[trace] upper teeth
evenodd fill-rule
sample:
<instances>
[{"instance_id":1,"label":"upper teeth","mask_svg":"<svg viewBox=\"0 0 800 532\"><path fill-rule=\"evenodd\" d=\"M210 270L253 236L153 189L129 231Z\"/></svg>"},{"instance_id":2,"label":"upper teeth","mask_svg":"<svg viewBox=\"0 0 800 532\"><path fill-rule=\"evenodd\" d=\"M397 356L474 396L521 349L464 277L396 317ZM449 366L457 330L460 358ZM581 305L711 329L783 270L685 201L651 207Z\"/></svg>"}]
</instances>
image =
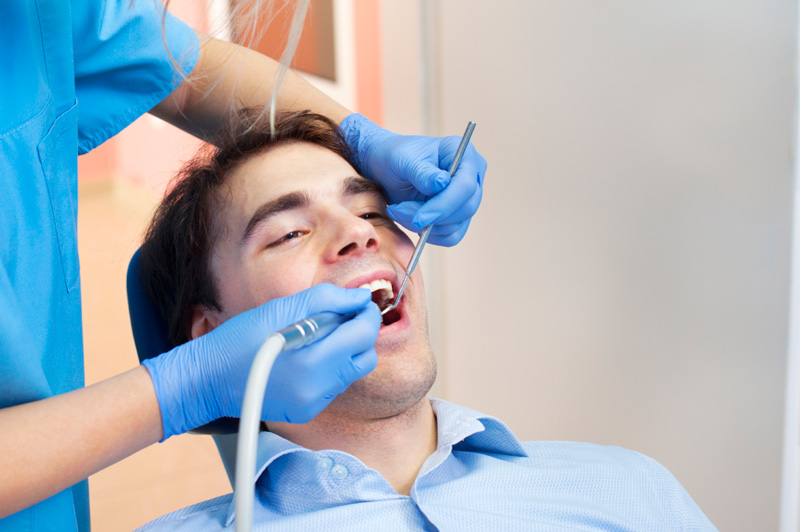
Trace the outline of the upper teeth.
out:
<instances>
[{"instance_id":1,"label":"upper teeth","mask_svg":"<svg viewBox=\"0 0 800 532\"><path fill-rule=\"evenodd\" d=\"M373 292L380 290L385 290L389 292L389 297L393 296L392 284L388 280L382 279L377 279L369 283L365 283L359 286L359 288L364 288L368 289Z\"/></svg>"}]
</instances>

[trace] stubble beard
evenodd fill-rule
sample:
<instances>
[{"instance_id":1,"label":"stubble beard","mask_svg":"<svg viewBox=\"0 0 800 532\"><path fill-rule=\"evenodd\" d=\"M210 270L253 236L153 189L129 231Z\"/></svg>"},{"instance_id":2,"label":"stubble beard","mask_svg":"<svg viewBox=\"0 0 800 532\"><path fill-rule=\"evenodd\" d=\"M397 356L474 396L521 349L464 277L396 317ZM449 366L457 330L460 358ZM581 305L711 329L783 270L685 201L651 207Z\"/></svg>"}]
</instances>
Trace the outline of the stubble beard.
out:
<instances>
[{"instance_id":1,"label":"stubble beard","mask_svg":"<svg viewBox=\"0 0 800 532\"><path fill-rule=\"evenodd\" d=\"M335 398L323 413L351 421L376 422L399 416L411 411L426 398L437 377L437 363L429 340L427 326L420 331L422 340L417 346L395 349L391 341L379 342L378 353L378 365L374 371L354 383L344 392ZM389 354L380 354L388 350Z\"/></svg>"}]
</instances>

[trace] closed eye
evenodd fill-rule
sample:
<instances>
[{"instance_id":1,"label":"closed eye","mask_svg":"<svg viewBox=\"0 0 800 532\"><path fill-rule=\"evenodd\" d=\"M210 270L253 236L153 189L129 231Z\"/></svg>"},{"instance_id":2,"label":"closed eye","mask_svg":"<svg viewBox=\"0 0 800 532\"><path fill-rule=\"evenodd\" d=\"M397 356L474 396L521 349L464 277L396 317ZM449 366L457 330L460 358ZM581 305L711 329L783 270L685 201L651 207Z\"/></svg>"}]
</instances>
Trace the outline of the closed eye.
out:
<instances>
[{"instance_id":1,"label":"closed eye","mask_svg":"<svg viewBox=\"0 0 800 532\"><path fill-rule=\"evenodd\" d=\"M306 232L297 230L296 231L292 231L286 234L282 237L268 245L267 248L273 248L281 245L289 241L297 238L301 236Z\"/></svg>"}]
</instances>

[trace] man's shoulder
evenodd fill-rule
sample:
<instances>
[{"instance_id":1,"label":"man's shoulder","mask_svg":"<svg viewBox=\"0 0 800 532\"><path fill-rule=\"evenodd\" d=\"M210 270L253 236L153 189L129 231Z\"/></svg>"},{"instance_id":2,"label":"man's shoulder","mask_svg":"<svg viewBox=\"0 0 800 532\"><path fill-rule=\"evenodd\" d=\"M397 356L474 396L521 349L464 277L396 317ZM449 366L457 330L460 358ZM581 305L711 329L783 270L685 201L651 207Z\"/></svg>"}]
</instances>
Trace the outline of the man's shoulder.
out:
<instances>
[{"instance_id":1,"label":"man's shoulder","mask_svg":"<svg viewBox=\"0 0 800 532\"><path fill-rule=\"evenodd\" d=\"M652 458L644 454L621 446L569 441L524 441L520 443L532 461L538 463L547 463L553 466L561 466L573 468L582 466L587 467L605 469L624 470L649 475L666 472L666 468Z\"/></svg>"},{"instance_id":2,"label":"man's shoulder","mask_svg":"<svg viewBox=\"0 0 800 532\"><path fill-rule=\"evenodd\" d=\"M622 490L645 489L651 493L658 494L663 497L669 495L683 498L685 491L679 482L668 469L656 460L642 453L618 446L566 441L528 441L521 444L529 456L524 460L525 465L538 468L543 466L557 476L563 479L567 478L579 485L586 487L593 485L615 486Z\"/></svg>"},{"instance_id":3,"label":"man's shoulder","mask_svg":"<svg viewBox=\"0 0 800 532\"><path fill-rule=\"evenodd\" d=\"M137 529L135 532L159 532L163 530L172 532L189 531L193 532L223 530L232 500L233 494L229 494L201 502L162 516Z\"/></svg>"},{"instance_id":4,"label":"man's shoulder","mask_svg":"<svg viewBox=\"0 0 800 532\"><path fill-rule=\"evenodd\" d=\"M565 469L576 473L588 469L594 469L608 473L626 473L649 476L651 480L660 479L668 480L673 477L666 468L649 456L620 446L581 442L549 440L537 441L520 441L508 427L498 418L444 400L431 398L431 402L440 422L450 423L453 419L457 423L462 423L464 419L472 419L480 421L484 429L468 435L464 441L470 443L481 442L480 450L492 451L498 439L504 440L504 447L516 448L523 452L510 452L520 463L538 466L544 465L555 470ZM493 445L487 445L481 440L492 440ZM456 449L463 450L465 446L459 444Z\"/></svg>"},{"instance_id":5,"label":"man's shoulder","mask_svg":"<svg viewBox=\"0 0 800 532\"><path fill-rule=\"evenodd\" d=\"M571 441L523 441L521 443L530 456L548 457L573 461L580 460L611 462L635 462L651 460L646 456L635 451L620 446Z\"/></svg>"}]
</instances>

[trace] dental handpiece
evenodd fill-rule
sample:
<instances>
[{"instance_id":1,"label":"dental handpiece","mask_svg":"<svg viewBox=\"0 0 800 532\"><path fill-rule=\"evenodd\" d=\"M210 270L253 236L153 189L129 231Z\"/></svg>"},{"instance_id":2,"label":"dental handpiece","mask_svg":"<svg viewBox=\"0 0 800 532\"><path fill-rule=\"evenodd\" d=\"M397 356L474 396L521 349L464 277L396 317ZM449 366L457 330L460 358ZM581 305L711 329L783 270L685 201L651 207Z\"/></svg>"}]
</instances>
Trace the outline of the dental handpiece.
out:
<instances>
[{"instance_id":1,"label":"dental handpiece","mask_svg":"<svg viewBox=\"0 0 800 532\"><path fill-rule=\"evenodd\" d=\"M304 319L274 333L279 334L284 338L285 342L283 350L288 350L299 349L327 336L340 325L356 316L355 312L342 315L334 312L322 312Z\"/></svg>"},{"instance_id":2,"label":"dental handpiece","mask_svg":"<svg viewBox=\"0 0 800 532\"><path fill-rule=\"evenodd\" d=\"M428 225L423 231L420 236L406 270L404 278L396 297L393 303L386 308L382 310L381 314L385 314L398 306L410 276L414 271L419 260L423 249L430 235L433 225ZM467 126L450 167L449 172L451 177L455 174L477 123L470 121Z\"/></svg>"}]
</instances>

